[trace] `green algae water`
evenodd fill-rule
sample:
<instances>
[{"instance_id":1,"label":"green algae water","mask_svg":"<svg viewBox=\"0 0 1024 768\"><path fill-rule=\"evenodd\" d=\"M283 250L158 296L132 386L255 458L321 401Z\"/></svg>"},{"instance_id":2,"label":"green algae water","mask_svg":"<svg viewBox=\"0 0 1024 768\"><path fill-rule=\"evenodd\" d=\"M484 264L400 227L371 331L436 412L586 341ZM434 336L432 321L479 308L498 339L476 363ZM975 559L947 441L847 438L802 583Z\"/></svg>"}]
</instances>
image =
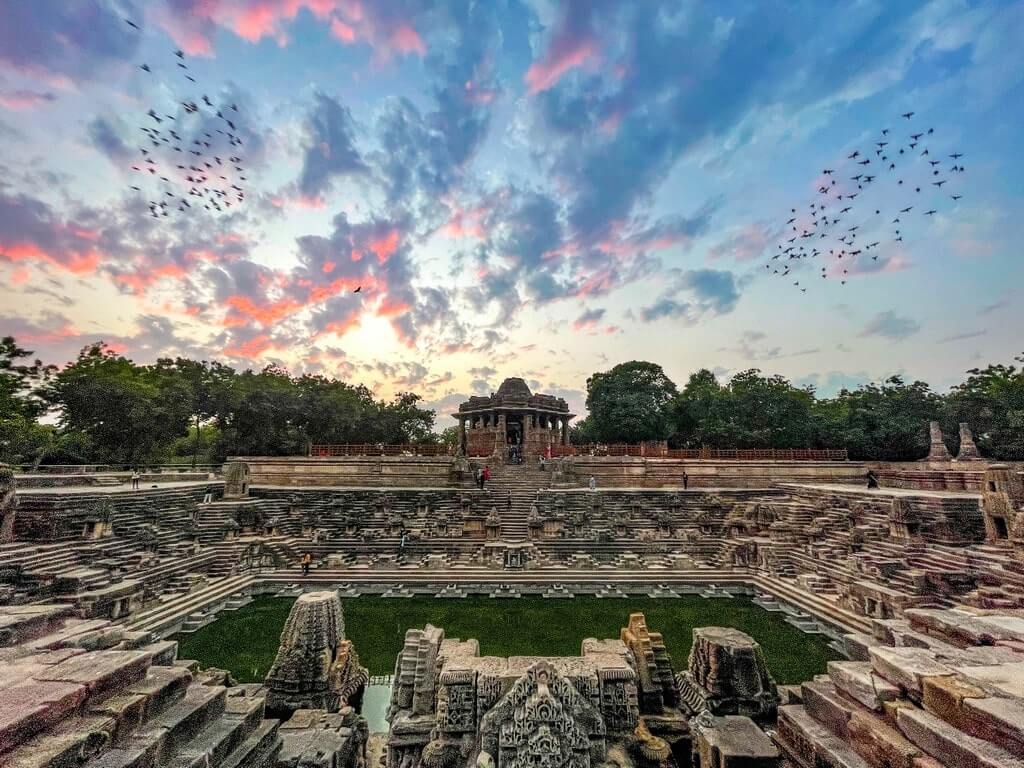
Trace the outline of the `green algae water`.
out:
<instances>
[{"instance_id":1,"label":"green algae water","mask_svg":"<svg viewBox=\"0 0 1024 768\"><path fill-rule=\"evenodd\" d=\"M773 676L779 684L799 683L824 672L828 661L840 658L824 635L807 634L786 622L783 613L766 611L743 597L721 599L684 595L677 599L577 597L570 599L468 597L463 599L362 597L343 600L347 638L353 641L362 663L372 675L391 675L407 629L424 627L428 623L444 628L446 637L479 640L481 655L578 656L583 638L617 638L632 612L644 612L649 629L662 633L676 670L685 669L695 626L729 626L747 633L760 643ZM178 635L179 657L198 660L202 666L228 669L239 682L262 682L275 657L281 632L294 599L263 597L236 611L223 612L218 619L195 633Z\"/></svg>"}]
</instances>

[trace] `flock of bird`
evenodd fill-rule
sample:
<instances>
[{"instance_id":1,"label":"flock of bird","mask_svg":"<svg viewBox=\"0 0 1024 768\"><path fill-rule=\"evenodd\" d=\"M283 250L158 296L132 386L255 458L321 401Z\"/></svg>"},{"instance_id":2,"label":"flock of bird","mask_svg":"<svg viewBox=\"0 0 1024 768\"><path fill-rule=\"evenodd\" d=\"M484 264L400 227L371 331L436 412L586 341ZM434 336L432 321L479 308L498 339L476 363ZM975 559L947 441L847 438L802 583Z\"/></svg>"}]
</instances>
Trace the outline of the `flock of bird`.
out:
<instances>
[{"instance_id":1,"label":"flock of bird","mask_svg":"<svg viewBox=\"0 0 1024 768\"><path fill-rule=\"evenodd\" d=\"M843 286L859 263L869 259L875 262L884 254L890 255L904 240L904 235L917 230L918 224L957 204L963 195L955 190L958 179L965 172L960 151L940 152L934 147L935 128L903 130L913 123L914 111L901 114L901 130L882 129L870 148L853 148L838 167L822 169L816 197L808 204L791 208L782 230L781 240L765 266L771 276L791 281L793 286L806 293L809 283L799 268L806 259L827 262L818 273L821 279L838 278ZM870 263L860 271L870 271Z\"/></svg>"},{"instance_id":2,"label":"flock of bird","mask_svg":"<svg viewBox=\"0 0 1024 768\"><path fill-rule=\"evenodd\" d=\"M244 144L238 126L238 106L234 103L219 105L204 94L197 98L187 98L177 102L174 115L151 107L146 113L146 125L138 127L142 134L139 159L130 168L142 177L131 189L150 198L148 202L150 215L155 218L167 217L173 210L183 214L201 208L214 214L244 203L246 179L241 148ZM180 75L192 85L198 85L181 49L173 53L173 69L166 67L170 72ZM139 68L149 77L157 78L159 68L143 62ZM140 26L128 18L124 20L130 27L141 33ZM166 77L161 84L172 90L176 90Z\"/></svg>"}]
</instances>

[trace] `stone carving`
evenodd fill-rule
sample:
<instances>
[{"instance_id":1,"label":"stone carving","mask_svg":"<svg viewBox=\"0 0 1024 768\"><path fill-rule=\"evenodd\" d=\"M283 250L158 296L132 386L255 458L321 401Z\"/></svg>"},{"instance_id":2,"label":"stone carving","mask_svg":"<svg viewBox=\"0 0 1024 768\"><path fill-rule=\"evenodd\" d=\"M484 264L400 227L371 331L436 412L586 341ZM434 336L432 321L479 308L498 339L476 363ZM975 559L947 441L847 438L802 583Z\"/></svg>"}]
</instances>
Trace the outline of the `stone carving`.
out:
<instances>
[{"instance_id":1,"label":"stone carving","mask_svg":"<svg viewBox=\"0 0 1024 768\"><path fill-rule=\"evenodd\" d=\"M680 702L672 670L672 661L661 634L649 632L643 613L631 613L627 627L621 629L620 638L633 655L637 667L638 683L638 693L640 708L644 714L662 714L666 708L676 708Z\"/></svg>"},{"instance_id":2,"label":"stone carving","mask_svg":"<svg viewBox=\"0 0 1024 768\"><path fill-rule=\"evenodd\" d=\"M921 518L918 512L912 507L909 499L896 497L892 501L889 516L890 535L895 538L906 539L919 538L921 534Z\"/></svg>"},{"instance_id":3,"label":"stone carving","mask_svg":"<svg viewBox=\"0 0 1024 768\"><path fill-rule=\"evenodd\" d=\"M606 754L604 723L599 712L592 703L583 697L571 682L559 674L547 660L534 663L512 686L510 690L482 719L480 727L480 752L493 758L498 768L587 768L600 765Z\"/></svg>"},{"instance_id":4,"label":"stone carving","mask_svg":"<svg viewBox=\"0 0 1024 768\"><path fill-rule=\"evenodd\" d=\"M358 656L350 641L345 640L343 610L340 600L334 591L304 593L295 601L282 632L279 650L266 679L268 691L267 710L277 713L290 713L300 709L322 709L333 713L347 705L358 706L369 675L359 663Z\"/></svg>"},{"instance_id":5,"label":"stone carving","mask_svg":"<svg viewBox=\"0 0 1024 768\"><path fill-rule=\"evenodd\" d=\"M248 496L249 479L250 473L249 466L245 462L237 461L228 462L224 467L224 499L243 498Z\"/></svg>"},{"instance_id":6,"label":"stone carving","mask_svg":"<svg viewBox=\"0 0 1024 768\"><path fill-rule=\"evenodd\" d=\"M936 462L947 462L951 460L951 456L943 440L943 435L938 421L933 421L929 422L930 446L928 456L921 461Z\"/></svg>"},{"instance_id":7,"label":"stone carving","mask_svg":"<svg viewBox=\"0 0 1024 768\"><path fill-rule=\"evenodd\" d=\"M733 628L715 627L693 629L693 641L687 671L677 675L677 683L682 700L693 713L707 710L713 715L743 715L762 722L775 717L779 701L779 695L774 681L768 670L759 644L746 634Z\"/></svg>"},{"instance_id":8,"label":"stone carving","mask_svg":"<svg viewBox=\"0 0 1024 768\"><path fill-rule=\"evenodd\" d=\"M14 532L15 518L18 501L16 493L16 484L13 471L9 466L0 464L0 543L10 542L14 540Z\"/></svg>"},{"instance_id":9,"label":"stone carving","mask_svg":"<svg viewBox=\"0 0 1024 768\"><path fill-rule=\"evenodd\" d=\"M982 458L974 441L972 433L967 423L959 423L960 447L956 459L958 461L978 461Z\"/></svg>"},{"instance_id":10,"label":"stone carving","mask_svg":"<svg viewBox=\"0 0 1024 768\"><path fill-rule=\"evenodd\" d=\"M1024 550L1024 481L1019 474L1005 464L990 464L986 470L983 478L982 505L987 540L995 542L1011 541Z\"/></svg>"}]
</instances>

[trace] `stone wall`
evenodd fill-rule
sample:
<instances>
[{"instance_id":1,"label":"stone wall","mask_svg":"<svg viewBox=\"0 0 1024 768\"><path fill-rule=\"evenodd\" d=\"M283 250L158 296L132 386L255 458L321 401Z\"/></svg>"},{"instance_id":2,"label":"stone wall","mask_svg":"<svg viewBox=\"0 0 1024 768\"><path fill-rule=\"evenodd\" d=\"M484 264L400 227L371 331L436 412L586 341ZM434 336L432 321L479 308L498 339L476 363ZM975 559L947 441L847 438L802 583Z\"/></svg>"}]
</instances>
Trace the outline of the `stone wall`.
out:
<instances>
[{"instance_id":1,"label":"stone wall","mask_svg":"<svg viewBox=\"0 0 1024 768\"><path fill-rule=\"evenodd\" d=\"M452 457L425 457L375 456L371 457L231 457L228 462L241 461L249 466L249 482L251 486L342 486L365 487L445 487L451 484Z\"/></svg>"}]
</instances>

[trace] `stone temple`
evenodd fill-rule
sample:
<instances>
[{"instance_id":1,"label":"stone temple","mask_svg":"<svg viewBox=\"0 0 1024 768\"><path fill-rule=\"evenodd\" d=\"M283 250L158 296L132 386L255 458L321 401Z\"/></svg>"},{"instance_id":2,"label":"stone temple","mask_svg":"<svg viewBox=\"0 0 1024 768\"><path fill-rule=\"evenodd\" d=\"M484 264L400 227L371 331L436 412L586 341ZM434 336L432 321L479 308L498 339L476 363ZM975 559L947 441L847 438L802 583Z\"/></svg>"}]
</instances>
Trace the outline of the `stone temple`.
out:
<instances>
[{"instance_id":1,"label":"stone temple","mask_svg":"<svg viewBox=\"0 0 1024 768\"><path fill-rule=\"evenodd\" d=\"M473 398L457 412L466 440L452 453L416 446L313 446L305 457L234 456L223 468L152 467L133 491L127 474L74 466L23 472L0 466L0 767L382 768L652 768L786 766L804 768L1022 768L1024 761L1024 465L987 461L961 426L960 455L952 456L937 425L931 425L932 453L920 463L850 462L842 451L675 451L659 445L577 448L563 444L571 415L563 401L531 393L520 380L509 380L490 398ZM439 621L407 628L391 674L375 681L365 669L345 611L363 596L464 596L519 597L619 597L623 615L617 636L583 638L577 652L558 657L485 654L474 637L453 637ZM693 629L690 650L673 658L663 632L621 597L671 598L687 593L748 596L801 628L831 637L839 658L800 685L777 684L760 643L740 629L711 622ZM263 594L296 597L263 682L237 683L229 672L180 657L178 639ZM371 692L383 689L384 726L367 715ZM552 461L508 463L510 444ZM472 471L487 461L494 474L484 491L474 486ZM868 469L878 475L880 488L864 487ZM241 650L258 638L232 638Z\"/></svg>"}]
</instances>

